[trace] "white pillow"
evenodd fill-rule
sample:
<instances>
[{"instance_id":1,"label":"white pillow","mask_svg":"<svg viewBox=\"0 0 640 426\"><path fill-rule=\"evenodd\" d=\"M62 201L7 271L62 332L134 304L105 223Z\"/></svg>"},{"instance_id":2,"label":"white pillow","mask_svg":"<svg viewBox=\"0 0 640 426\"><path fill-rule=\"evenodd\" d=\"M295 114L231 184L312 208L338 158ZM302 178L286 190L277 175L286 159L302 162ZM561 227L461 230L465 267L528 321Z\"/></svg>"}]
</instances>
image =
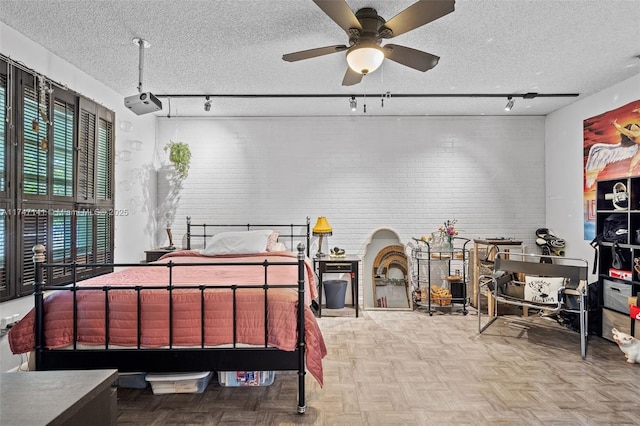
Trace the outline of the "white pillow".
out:
<instances>
[{"instance_id":1,"label":"white pillow","mask_svg":"<svg viewBox=\"0 0 640 426\"><path fill-rule=\"evenodd\" d=\"M525 281L526 284L524 294L525 300L526 300L538 303L549 304L557 304L558 300L558 291L564 284L566 278L560 277L548 277L526 276Z\"/></svg>"},{"instance_id":2,"label":"white pillow","mask_svg":"<svg viewBox=\"0 0 640 426\"><path fill-rule=\"evenodd\" d=\"M268 238L274 232L271 230L256 230L254 231L247 231L225 232L217 234L212 237L208 240L205 248L199 253L207 255L244 254L261 253L266 251Z\"/></svg>"}]
</instances>

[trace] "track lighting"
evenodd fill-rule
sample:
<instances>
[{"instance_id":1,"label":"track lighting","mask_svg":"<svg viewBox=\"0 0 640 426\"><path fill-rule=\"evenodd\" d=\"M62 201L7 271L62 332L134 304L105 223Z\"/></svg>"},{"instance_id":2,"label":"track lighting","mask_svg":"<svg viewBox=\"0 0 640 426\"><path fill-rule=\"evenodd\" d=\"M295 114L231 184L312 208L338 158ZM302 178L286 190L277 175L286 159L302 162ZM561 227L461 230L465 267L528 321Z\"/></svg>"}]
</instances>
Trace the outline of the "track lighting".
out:
<instances>
[{"instance_id":1,"label":"track lighting","mask_svg":"<svg viewBox=\"0 0 640 426\"><path fill-rule=\"evenodd\" d=\"M511 97L508 97L508 101L505 107L505 111L511 111L512 107L513 108L515 100Z\"/></svg>"},{"instance_id":2,"label":"track lighting","mask_svg":"<svg viewBox=\"0 0 640 426\"><path fill-rule=\"evenodd\" d=\"M355 112L357 109L357 102L355 98L355 96L352 96L349 102L351 110L351 111Z\"/></svg>"},{"instance_id":3,"label":"track lighting","mask_svg":"<svg viewBox=\"0 0 640 426\"><path fill-rule=\"evenodd\" d=\"M211 110L211 101L209 96L206 96L205 98L206 100L204 104L204 109L207 113L208 112Z\"/></svg>"}]
</instances>

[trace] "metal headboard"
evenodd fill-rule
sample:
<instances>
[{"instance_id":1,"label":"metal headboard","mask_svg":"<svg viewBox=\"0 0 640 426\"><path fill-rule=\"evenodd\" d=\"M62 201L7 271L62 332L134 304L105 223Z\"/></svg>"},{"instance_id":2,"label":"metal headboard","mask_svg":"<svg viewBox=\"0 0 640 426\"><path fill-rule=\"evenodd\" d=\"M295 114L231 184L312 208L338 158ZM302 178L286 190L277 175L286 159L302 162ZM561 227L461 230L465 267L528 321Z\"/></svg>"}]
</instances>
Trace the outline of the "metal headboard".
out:
<instances>
[{"instance_id":1,"label":"metal headboard","mask_svg":"<svg viewBox=\"0 0 640 426\"><path fill-rule=\"evenodd\" d=\"M195 224L191 223L191 217L187 216L187 240L186 249L190 251L192 238L201 238L203 242L203 248L206 248L206 240L222 230L247 230L272 229L279 232L279 240L288 242L289 251L296 252L296 240L303 237L307 256L310 256L310 218L307 216L305 224Z\"/></svg>"}]
</instances>

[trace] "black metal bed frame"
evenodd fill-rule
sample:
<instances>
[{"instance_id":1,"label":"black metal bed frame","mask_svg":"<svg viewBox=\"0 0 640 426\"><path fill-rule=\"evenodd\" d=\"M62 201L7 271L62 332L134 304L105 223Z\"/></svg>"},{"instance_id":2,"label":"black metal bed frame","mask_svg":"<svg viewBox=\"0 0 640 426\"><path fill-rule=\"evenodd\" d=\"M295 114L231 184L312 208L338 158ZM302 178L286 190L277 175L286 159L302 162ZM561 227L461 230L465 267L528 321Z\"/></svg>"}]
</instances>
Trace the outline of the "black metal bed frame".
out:
<instances>
[{"instance_id":1,"label":"black metal bed frame","mask_svg":"<svg viewBox=\"0 0 640 426\"><path fill-rule=\"evenodd\" d=\"M119 286L79 287L76 279L76 268L92 266L104 266L104 264L46 264L45 247L41 245L34 246L35 280L35 360L36 370L63 370L113 368L123 372L151 371L156 372L219 371L267 370L282 371L298 371L298 401L297 412L302 415L305 411L305 353L306 349L304 316L305 280L305 259L308 255L310 228L309 217L305 225L193 225L188 217L187 247L190 247L191 227L203 226L203 238L207 239L207 227L231 226L252 228L277 227L290 227L291 233L284 236L293 242L295 238L304 237L306 242L297 244L297 262L280 262L206 263L179 264L172 261L165 264L151 264L127 263L111 264L115 267L160 267L169 269L169 281L167 285L147 286ZM133 289L137 294L137 348L109 348L109 321L105 320L105 347L100 349L77 349L77 293L83 291L103 291L105 301L105 319L109 319L109 292ZM267 294L270 288L296 288L298 293L297 328L299 334L295 351L285 351L268 346ZM200 285L173 287L172 272L175 268L207 265L213 267L231 265L259 265L264 267L264 284L243 286L232 285L228 286ZM233 329L234 341L232 347L204 347L204 291L210 288L220 289L229 288L233 293ZM44 292L50 290L73 292L73 320L74 334L72 349L49 349L45 348L44 303ZM179 348L173 347L172 294L173 289L192 289L200 291L201 327L201 343L199 347ZM141 346L141 292L149 290L167 290L169 294L169 348L145 348ZM264 345L238 348L236 340L236 298L238 290L264 288ZM297 283L289 285L271 285L267 283L269 268L277 265L297 265L298 270ZM72 285L63 287L45 285L44 271L56 267L69 267L74 277ZM305 227L306 234L294 233L296 227Z\"/></svg>"},{"instance_id":2,"label":"black metal bed frame","mask_svg":"<svg viewBox=\"0 0 640 426\"><path fill-rule=\"evenodd\" d=\"M243 224L238 225L230 224L192 224L190 215L187 218L187 250L191 250L191 239L197 237L203 239L203 248L206 248L206 244L207 238L211 237L216 234L210 234L206 231L217 228L223 229L230 228L243 229L248 231L258 229L277 228L281 230L287 229L289 233L280 233L279 240L286 239L289 241L289 247L293 248L296 238L305 237L306 245L306 255L310 256L310 249L309 245L310 237L310 218L307 216L305 225L299 225L293 224L281 225L265 224L267 225ZM303 226L306 228L306 234L301 234L294 230ZM201 234L194 234L191 228L202 229Z\"/></svg>"}]
</instances>

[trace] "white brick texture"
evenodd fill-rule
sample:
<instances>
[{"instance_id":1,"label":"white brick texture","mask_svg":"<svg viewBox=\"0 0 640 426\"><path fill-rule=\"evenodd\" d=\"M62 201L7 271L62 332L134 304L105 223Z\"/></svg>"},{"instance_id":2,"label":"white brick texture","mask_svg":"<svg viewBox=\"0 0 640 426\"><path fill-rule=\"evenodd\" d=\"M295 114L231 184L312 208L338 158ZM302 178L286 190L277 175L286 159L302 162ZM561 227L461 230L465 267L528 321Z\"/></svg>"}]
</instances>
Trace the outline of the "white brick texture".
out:
<instances>
[{"instance_id":1,"label":"white brick texture","mask_svg":"<svg viewBox=\"0 0 640 426\"><path fill-rule=\"evenodd\" d=\"M390 227L407 243L411 237L424 235L434 231L446 219L457 219L460 235L469 238L496 236L515 237L532 245L535 229L545 224L544 143L544 117L354 117L287 118L159 119L156 144L159 152L169 140L180 140L189 144L193 154L191 170L181 192L173 228L178 241L186 231L185 218L191 216L194 222L235 223L299 223L309 216L313 224L319 215L327 216L334 232L328 241L329 246L339 246L354 254L363 255L370 234L379 227Z\"/></svg>"}]
</instances>

